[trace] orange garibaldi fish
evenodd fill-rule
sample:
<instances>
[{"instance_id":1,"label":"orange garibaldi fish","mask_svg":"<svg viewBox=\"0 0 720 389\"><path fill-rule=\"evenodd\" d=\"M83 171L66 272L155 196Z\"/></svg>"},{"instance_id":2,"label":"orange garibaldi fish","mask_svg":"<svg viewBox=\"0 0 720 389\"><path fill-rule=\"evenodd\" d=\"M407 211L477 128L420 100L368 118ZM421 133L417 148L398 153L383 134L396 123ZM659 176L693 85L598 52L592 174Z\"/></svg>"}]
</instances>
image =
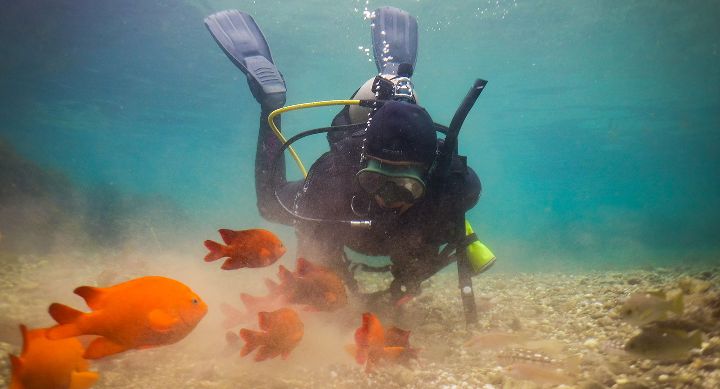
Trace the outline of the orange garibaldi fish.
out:
<instances>
[{"instance_id":1,"label":"orange garibaldi fish","mask_svg":"<svg viewBox=\"0 0 720 389\"><path fill-rule=\"evenodd\" d=\"M23 346L20 356L10 355L11 365L11 376L10 389L88 389L98 380L98 373L88 371L89 363L81 357L85 349L77 338L71 338L59 340L50 340L45 337L46 329L28 330L25 325L20 325L23 339Z\"/></svg>"},{"instance_id":2,"label":"orange garibaldi fish","mask_svg":"<svg viewBox=\"0 0 720 389\"><path fill-rule=\"evenodd\" d=\"M373 313L367 312L362 314L362 325L355 331L355 346L348 349L355 355L356 363L366 365L366 372L372 371L378 364L382 360L387 360L393 362L406 362L411 358L416 358L418 350L414 349L409 346L409 338L410 332L395 327L391 327L386 331L379 320Z\"/></svg>"},{"instance_id":3,"label":"orange garibaldi fish","mask_svg":"<svg viewBox=\"0 0 720 389\"><path fill-rule=\"evenodd\" d=\"M175 280L157 276L146 276L105 288L82 286L75 289L74 293L84 298L92 312L85 313L58 303L50 304L49 313L59 324L48 329L46 333L49 339L58 339L82 335L101 335L88 346L83 357L89 359L97 359L131 349L140 349L172 344L182 339L191 332L207 312L207 305L187 286Z\"/></svg>"},{"instance_id":4,"label":"orange garibaldi fish","mask_svg":"<svg viewBox=\"0 0 720 389\"><path fill-rule=\"evenodd\" d=\"M271 282L267 285L273 293L273 289L285 296L288 303L306 305L315 310L324 311L333 311L347 305L347 296L344 284L340 277L332 271L319 265L315 265L303 258L298 258L296 266L296 272L291 272L283 266L279 266L279 273L280 285L273 286Z\"/></svg>"},{"instance_id":5,"label":"orange garibaldi fish","mask_svg":"<svg viewBox=\"0 0 720 389\"><path fill-rule=\"evenodd\" d=\"M208 239L203 243L210 252L203 258L207 263L224 257L228 257L220 268L227 270L237 269L246 267L251 268L255 268L268 266L276 262L286 251L286 249L278 237L268 230L260 229L252 229L239 231L235 231L227 229L220 229L219 232L226 246Z\"/></svg>"},{"instance_id":6,"label":"orange garibaldi fish","mask_svg":"<svg viewBox=\"0 0 720 389\"><path fill-rule=\"evenodd\" d=\"M254 350L259 347L258 351L254 357L255 361L261 361L277 357L279 355L285 360L291 351L295 348L302 338L304 333L304 326L296 312L290 308L282 308L272 312L262 312L258 313L258 318L259 326L262 331L255 331L244 328L240 330L239 335L246 343L241 351L241 356L245 356Z\"/></svg>"}]
</instances>

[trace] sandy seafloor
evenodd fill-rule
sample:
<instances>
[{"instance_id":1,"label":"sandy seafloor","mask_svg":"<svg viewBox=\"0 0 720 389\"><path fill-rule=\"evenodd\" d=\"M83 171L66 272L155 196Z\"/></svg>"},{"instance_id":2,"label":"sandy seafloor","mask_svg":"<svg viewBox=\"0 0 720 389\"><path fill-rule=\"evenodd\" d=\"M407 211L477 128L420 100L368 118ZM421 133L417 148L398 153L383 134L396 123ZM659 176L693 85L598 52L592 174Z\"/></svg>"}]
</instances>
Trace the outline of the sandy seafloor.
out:
<instances>
[{"instance_id":1,"label":"sandy seafloor","mask_svg":"<svg viewBox=\"0 0 720 389\"><path fill-rule=\"evenodd\" d=\"M0 272L0 353L20 352L19 322L34 328L53 324L46 311L49 303L60 302L86 310L83 300L71 293L76 286L109 284L144 275L171 276L184 282L200 294L209 306L209 313L189 336L176 344L160 348L127 352L90 364L101 376L95 388L490 388L530 388L559 386L542 383L539 377L514 376L505 366L513 360L497 356L512 354L515 347L531 348L536 356L549 356L554 362L533 361L540 368L565 368L575 361L560 387L595 388L720 388L720 266L662 268L578 273L512 273L493 269L475 278L475 293L481 315L475 328L466 329L454 269L442 273L423 284L423 295L407 305L402 315L392 318L388 312L379 312L381 321L411 330L410 343L420 349L419 357L407 366L385 365L368 375L345 350L360 322L363 307L351 306L334 313L300 311L305 324L305 337L288 359L254 362L250 356L240 359L238 350L227 345L219 305L224 301L240 307L239 292L263 295L262 277L273 277L278 268L224 272L216 265L159 255L151 260L139 260L136 252L92 256L76 253L41 257L31 256L4 256ZM703 347L694 351L686 361L660 362L629 356L618 347L639 330L613 316L623 299L635 291L667 290L683 286L686 293L684 318L705 327ZM501 344L486 348L463 346L474 334L529 333L528 343ZM358 275L365 290L376 290L390 280L384 275L365 273ZM9 385L9 358L0 358L0 388ZM257 323L249 323L243 327L257 329Z\"/></svg>"}]
</instances>

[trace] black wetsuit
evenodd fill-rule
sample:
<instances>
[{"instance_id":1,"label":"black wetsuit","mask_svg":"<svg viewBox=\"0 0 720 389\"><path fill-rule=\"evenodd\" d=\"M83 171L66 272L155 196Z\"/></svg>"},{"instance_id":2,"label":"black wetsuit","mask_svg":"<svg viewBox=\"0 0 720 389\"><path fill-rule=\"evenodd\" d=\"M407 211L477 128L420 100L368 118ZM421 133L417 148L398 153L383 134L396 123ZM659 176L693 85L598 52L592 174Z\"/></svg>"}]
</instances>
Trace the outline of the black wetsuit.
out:
<instances>
[{"instance_id":1,"label":"black wetsuit","mask_svg":"<svg viewBox=\"0 0 720 389\"><path fill-rule=\"evenodd\" d=\"M472 169L464 165L464 160L455 160L453 164L455 173L444 186L430 186L425 196L401 215L395 211L381 208L356 184L355 175L361 168L360 148L364 134L363 130L329 135L330 151L322 155L311 167L305 181L286 182L284 158L277 158L278 193L284 204L300 215L312 218L336 220L371 220L374 226L369 230L338 223L324 223L295 219L278 205L275 197L271 167L281 143L266 123L269 111L263 110L260 119L260 129L257 149L255 175L258 207L262 216L269 221L295 226L298 239L298 256L321 263L342 274L350 290L358 290L343 249L348 247L357 252L372 256L389 256L392 263L390 270L395 278L390 291L398 298L402 289L413 294L419 292L419 284L447 265L447 260L438 255L441 246L457 240L458 224L465 212L476 204L481 190L480 181ZM347 124L347 107L333 120L333 125Z\"/></svg>"}]
</instances>

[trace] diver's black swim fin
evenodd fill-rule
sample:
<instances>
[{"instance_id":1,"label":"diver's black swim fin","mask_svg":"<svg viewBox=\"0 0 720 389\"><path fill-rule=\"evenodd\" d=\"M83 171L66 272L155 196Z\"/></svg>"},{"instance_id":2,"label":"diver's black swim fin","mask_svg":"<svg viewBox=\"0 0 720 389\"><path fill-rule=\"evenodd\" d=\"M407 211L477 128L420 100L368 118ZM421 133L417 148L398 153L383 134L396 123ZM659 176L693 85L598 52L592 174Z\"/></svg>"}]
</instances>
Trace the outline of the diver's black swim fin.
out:
<instances>
[{"instance_id":1,"label":"diver's black swim fin","mask_svg":"<svg viewBox=\"0 0 720 389\"><path fill-rule=\"evenodd\" d=\"M405 63L410 64L414 69L416 61L418 42L418 27L416 19L406 11L393 7L381 7L374 11L375 16L371 28L374 58L379 73L396 75L400 64Z\"/></svg>"},{"instance_id":2,"label":"diver's black swim fin","mask_svg":"<svg viewBox=\"0 0 720 389\"><path fill-rule=\"evenodd\" d=\"M274 65L270 51L264 36L254 19L248 14L237 10L225 10L205 17L205 24L212 36L231 61L246 74L250 88L255 98L263 107L275 109L285 105L286 87L282 76Z\"/></svg>"}]
</instances>

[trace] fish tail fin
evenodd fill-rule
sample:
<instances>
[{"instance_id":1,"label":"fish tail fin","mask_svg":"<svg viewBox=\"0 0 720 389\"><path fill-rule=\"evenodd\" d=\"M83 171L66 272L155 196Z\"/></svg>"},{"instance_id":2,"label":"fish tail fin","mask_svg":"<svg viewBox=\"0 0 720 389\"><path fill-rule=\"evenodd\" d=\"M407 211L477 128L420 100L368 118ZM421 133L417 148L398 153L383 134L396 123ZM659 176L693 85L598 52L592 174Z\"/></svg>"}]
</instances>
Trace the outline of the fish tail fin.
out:
<instances>
[{"instance_id":1,"label":"fish tail fin","mask_svg":"<svg viewBox=\"0 0 720 389\"><path fill-rule=\"evenodd\" d=\"M684 301L683 294L681 290L673 291L673 293L669 293L670 311L676 314L681 315L684 310Z\"/></svg>"},{"instance_id":2,"label":"fish tail fin","mask_svg":"<svg viewBox=\"0 0 720 389\"><path fill-rule=\"evenodd\" d=\"M240 340L239 335L234 332L230 331L227 331L225 335L226 343L231 346L234 346L238 344Z\"/></svg>"},{"instance_id":3,"label":"fish tail fin","mask_svg":"<svg viewBox=\"0 0 720 389\"><path fill-rule=\"evenodd\" d=\"M294 277L293 273L288 270L285 266L281 265L279 265L278 270L278 276L282 283L288 283L294 281Z\"/></svg>"},{"instance_id":4,"label":"fish tail fin","mask_svg":"<svg viewBox=\"0 0 720 389\"><path fill-rule=\"evenodd\" d=\"M265 280L265 284L268 290L270 295L275 295L280 292L280 287L277 283L270 279L266 278Z\"/></svg>"},{"instance_id":5,"label":"fish tail fin","mask_svg":"<svg viewBox=\"0 0 720 389\"><path fill-rule=\"evenodd\" d=\"M251 312L255 312L261 309L261 308L267 300L262 297L253 296L246 293L241 293L240 297L247 311Z\"/></svg>"},{"instance_id":6,"label":"fish tail fin","mask_svg":"<svg viewBox=\"0 0 720 389\"><path fill-rule=\"evenodd\" d=\"M344 347L345 352L354 358L357 358L357 353L358 355L359 350L358 346L354 344L346 344Z\"/></svg>"},{"instance_id":7,"label":"fish tail fin","mask_svg":"<svg viewBox=\"0 0 720 389\"><path fill-rule=\"evenodd\" d=\"M221 258L225 256L225 246L219 243L215 242L211 240L206 240L204 243L205 247L210 251L204 258L204 261L209 262L214 261Z\"/></svg>"},{"instance_id":8,"label":"fish tail fin","mask_svg":"<svg viewBox=\"0 0 720 389\"><path fill-rule=\"evenodd\" d=\"M46 337L49 339L54 340L72 337L82 335L82 332L77 324L78 320L81 319L84 313L68 306L58 303L52 303L48 309L48 311L52 318L58 322L59 324L46 330Z\"/></svg>"},{"instance_id":9,"label":"fish tail fin","mask_svg":"<svg viewBox=\"0 0 720 389\"><path fill-rule=\"evenodd\" d=\"M241 311L234 307L226 303L222 303L220 308L225 317L223 324L223 328L231 328L243 322L246 316Z\"/></svg>"},{"instance_id":10,"label":"fish tail fin","mask_svg":"<svg viewBox=\"0 0 720 389\"><path fill-rule=\"evenodd\" d=\"M98 288L89 286L83 286L76 288L73 292L78 295L82 297L86 302L89 307L94 310L100 309L102 306L102 299L105 293L102 288Z\"/></svg>"},{"instance_id":11,"label":"fish tail fin","mask_svg":"<svg viewBox=\"0 0 720 389\"><path fill-rule=\"evenodd\" d=\"M264 344L264 333L243 328L239 333L240 337L245 341L245 344L241 350L240 355L244 357L253 351L258 347Z\"/></svg>"},{"instance_id":12,"label":"fish tail fin","mask_svg":"<svg viewBox=\"0 0 720 389\"><path fill-rule=\"evenodd\" d=\"M702 346L702 333L700 330L696 330L692 332L691 332L689 336L690 344L694 346L693 348L701 348Z\"/></svg>"}]
</instances>

